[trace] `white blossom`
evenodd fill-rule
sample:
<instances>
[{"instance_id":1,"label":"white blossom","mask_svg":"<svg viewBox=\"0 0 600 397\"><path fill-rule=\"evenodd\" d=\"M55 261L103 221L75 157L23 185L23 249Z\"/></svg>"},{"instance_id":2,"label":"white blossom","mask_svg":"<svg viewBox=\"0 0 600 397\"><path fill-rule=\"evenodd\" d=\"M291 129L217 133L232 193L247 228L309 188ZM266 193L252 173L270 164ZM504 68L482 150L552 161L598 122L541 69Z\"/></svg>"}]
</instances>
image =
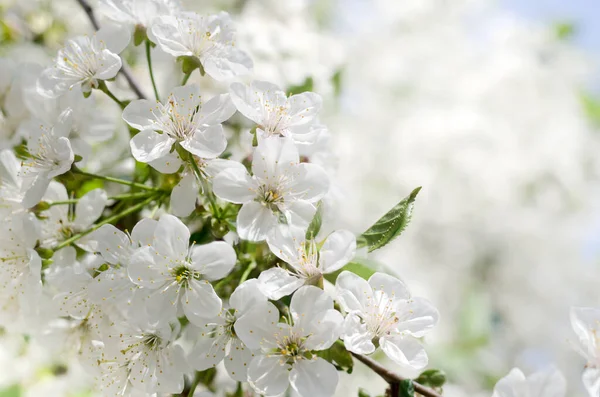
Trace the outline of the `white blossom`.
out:
<instances>
[{"instance_id":1,"label":"white blossom","mask_svg":"<svg viewBox=\"0 0 600 397\"><path fill-rule=\"evenodd\" d=\"M80 89L84 93L89 93L92 88L98 88L99 80L108 80L114 78L122 67L122 61L118 55L129 43L129 34L126 29L106 25L91 36L79 36L67 41L65 47L59 50L54 65L44 70L38 81L38 92L42 95L49 97L57 97L74 88Z\"/></svg>"},{"instance_id":2,"label":"white blossom","mask_svg":"<svg viewBox=\"0 0 600 397\"><path fill-rule=\"evenodd\" d=\"M248 370L248 381L255 391L266 396L276 396L285 392L289 385L302 397L324 397L333 396L338 382L338 375L334 365L315 355L315 351L326 350L338 339L343 319L340 313L333 309L333 300L317 287L311 286L302 286L292 297L290 305L290 319L285 323L279 323L279 312L273 304L261 305L248 312L235 323L234 328L240 339L251 349L260 349L250 364Z\"/></svg>"},{"instance_id":3,"label":"white blossom","mask_svg":"<svg viewBox=\"0 0 600 397\"><path fill-rule=\"evenodd\" d=\"M284 269L280 267L275 267L262 272L259 277L265 292L270 299L277 300L286 295L293 293L296 289L305 284L314 284L320 281L324 274L331 273L341 268L351 260L356 250L356 239L351 232L343 230L333 232L320 244L316 239L305 239L306 230L300 228L285 226L280 226L267 236L267 242L270 250L280 259L289 264L289 269Z\"/></svg>"},{"instance_id":4,"label":"white blossom","mask_svg":"<svg viewBox=\"0 0 600 397\"><path fill-rule=\"evenodd\" d=\"M251 310L255 310L259 306L266 306L267 298L262 292L258 280L252 279L240 284L232 294L229 300L229 307L224 309L214 318L205 320L200 326L198 339L188 358L189 363L197 370L202 371L215 366L223 361L228 374L233 379L237 381L246 381L248 366L255 355L239 338L235 332L235 325L238 319L243 316Z\"/></svg>"},{"instance_id":5,"label":"white blossom","mask_svg":"<svg viewBox=\"0 0 600 397\"><path fill-rule=\"evenodd\" d=\"M257 131L260 137L283 136L290 137L297 141L305 143L316 140L319 131L311 128L311 124L315 121L322 104L322 98L315 93L309 92L288 96L276 85L262 81L253 81L250 86L239 83L233 83L230 88L231 98L237 109L245 116L257 124Z\"/></svg>"},{"instance_id":6,"label":"white blossom","mask_svg":"<svg viewBox=\"0 0 600 397\"><path fill-rule=\"evenodd\" d=\"M281 222L282 216L288 224L300 227L307 227L316 212L315 204L327 193L329 182L327 175L319 166L307 163L299 163L298 151L290 139L273 137L261 142L255 150L252 163L252 177L247 171L237 168L225 170L213 179L213 188L216 195L224 200L243 205L237 217L237 232L241 238L254 241L264 240L269 232Z\"/></svg>"},{"instance_id":7,"label":"white blossom","mask_svg":"<svg viewBox=\"0 0 600 397\"><path fill-rule=\"evenodd\" d=\"M536 372L526 377L521 370L517 368L513 368L508 375L498 381L494 388L493 397L566 397L566 381L562 373L555 368L550 368Z\"/></svg>"},{"instance_id":8,"label":"white blossom","mask_svg":"<svg viewBox=\"0 0 600 397\"><path fill-rule=\"evenodd\" d=\"M187 318L196 322L218 315L222 307L222 301L216 294L210 282L223 278L231 271L237 261L234 249L225 242L214 242L203 245L189 245L190 233L187 227L177 217L166 214L161 216L154 231L152 245L140 248L134 253L128 268L129 276L132 282L146 289L146 310L149 316L162 324L167 323L177 316L178 311L182 310Z\"/></svg>"},{"instance_id":9,"label":"white blossom","mask_svg":"<svg viewBox=\"0 0 600 397\"><path fill-rule=\"evenodd\" d=\"M403 282L391 276L381 273L375 273L367 281L352 272L344 271L338 277L336 281L337 299L343 309L347 312L342 338L348 350L358 354L372 354L379 345L386 355L399 365L406 368L423 369L428 362L427 354L418 339L426 335L438 322L438 312L426 299L411 296Z\"/></svg>"},{"instance_id":10,"label":"white blossom","mask_svg":"<svg viewBox=\"0 0 600 397\"><path fill-rule=\"evenodd\" d=\"M190 12L184 12L171 16L164 16L156 18L148 32L148 37L164 51L176 57L187 56L196 58L208 75L217 80L225 80L238 75L247 74L252 68L252 62L248 55L236 47L234 38L235 32L233 28L231 19L227 13L223 12L213 15L205 16Z\"/></svg>"},{"instance_id":11,"label":"white blossom","mask_svg":"<svg viewBox=\"0 0 600 397\"><path fill-rule=\"evenodd\" d=\"M149 163L162 172L166 168L167 173L175 172L182 163L177 153L173 153L173 145L177 143L188 152L201 158L212 159L217 157L225 150L227 143L221 123L229 118L235 110L227 94L223 94L215 97L203 103L199 86L194 85L173 88L164 104L147 100L137 100L130 103L123 112L123 119L131 126L141 131L131 139L131 150L134 157L141 162Z\"/></svg>"},{"instance_id":12,"label":"white blossom","mask_svg":"<svg viewBox=\"0 0 600 397\"><path fill-rule=\"evenodd\" d=\"M583 373L583 383L591 397L600 397L600 309L585 307L573 307L570 314L571 318L571 324L579 340L579 344L577 347L578 352L588 361Z\"/></svg>"},{"instance_id":13,"label":"white blossom","mask_svg":"<svg viewBox=\"0 0 600 397\"><path fill-rule=\"evenodd\" d=\"M131 26L139 26L148 28L156 17L167 15L171 15L180 10L181 6L179 0L99 0L99 10L108 18L115 22Z\"/></svg>"}]
</instances>

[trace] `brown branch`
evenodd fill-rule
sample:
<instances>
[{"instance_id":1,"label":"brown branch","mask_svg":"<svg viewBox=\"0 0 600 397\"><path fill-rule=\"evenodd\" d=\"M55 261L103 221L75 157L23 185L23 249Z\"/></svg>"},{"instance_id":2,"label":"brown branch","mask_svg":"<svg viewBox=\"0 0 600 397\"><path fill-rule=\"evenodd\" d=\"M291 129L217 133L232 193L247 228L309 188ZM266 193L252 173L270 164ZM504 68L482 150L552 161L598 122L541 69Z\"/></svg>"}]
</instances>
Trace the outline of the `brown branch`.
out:
<instances>
[{"instance_id":1,"label":"brown branch","mask_svg":"<svg viewBox=\"0 0 600 397\"><path fill-rule=\"evenodd\" d=\"M397 384L407 379L387 369L381 365L377 362L366 356L358 354L352 353L353 356L364 364L376 373L392 386ZM434 390L418 383L413 380L412 382L414 387L415 391L423 396L428 397L443 397Z\"/></svg>"},{"instance_id":2,"label":"brown branch","mask_svg":"<svg viewBox=\"0 0 600 397\"><path fill-rule=\"evenodd\" d=\"M128 66L121 57L122 61L122 66L119 73L123 75L127 81L131 89L132 89L139 99L146 99L146 97L141 90L138 84L135 80ZM76 0L80 5L87 15L89 19L95 30L99 30L100 26L92 8L88 3L87 0Z\"/></svg>"}]
</instances>

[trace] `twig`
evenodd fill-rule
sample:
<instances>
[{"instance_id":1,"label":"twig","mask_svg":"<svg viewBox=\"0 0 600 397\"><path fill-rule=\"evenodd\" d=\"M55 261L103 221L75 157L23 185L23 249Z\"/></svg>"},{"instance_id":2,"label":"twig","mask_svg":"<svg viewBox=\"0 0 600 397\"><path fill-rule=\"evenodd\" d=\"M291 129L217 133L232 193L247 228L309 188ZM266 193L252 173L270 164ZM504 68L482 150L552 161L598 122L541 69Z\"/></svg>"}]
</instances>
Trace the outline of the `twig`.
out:
<instances>
[{"instance_id":1,"label":"twig","mask_svg":"<svg viewBox=\"0 0 600 397\"><path fill-rule=\"evenodd\" d=\"M127 64L126 64L122 58L122 66L119 73L123 75L127 81L131 89L132 89L139 99L146 99L146 97L143 93L139 87L139 84L135 80ZM76 0L80 5L87 15L89 19L95 30L99 30L100 26L92 8L88 3L87 0Z\"/></svg>"},{"instance_id":2,"label":"twig","mask_svg":"<svg viewBox=\"0 0 600 397\"><path fill-rule=\"evenodd\" d=\"M391 385L398 384L398 383L407 379L387 369L375 361L370 358L363 355L352 353L353 356L375 372L387 382ZM422 385L414 381L412 381L415 391L423 396L428 397L442 397L441 395L432 389Z\"/></svg>"}]
</instances>

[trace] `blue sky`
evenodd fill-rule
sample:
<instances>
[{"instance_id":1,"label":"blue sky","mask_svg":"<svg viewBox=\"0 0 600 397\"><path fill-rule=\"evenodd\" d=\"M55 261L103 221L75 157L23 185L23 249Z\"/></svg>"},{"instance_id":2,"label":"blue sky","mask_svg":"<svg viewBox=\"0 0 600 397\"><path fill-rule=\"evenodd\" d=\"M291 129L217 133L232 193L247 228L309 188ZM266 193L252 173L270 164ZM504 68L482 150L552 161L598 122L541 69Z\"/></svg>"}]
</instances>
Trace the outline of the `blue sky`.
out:
<instances>
[{"instance_id":1,"label":"blue sky","mask_svg":"<svg viewBox=\"0 0 600 397\"><path fill-rule=\"evenodd\" d=\"M600 0L498 0L501 6L512 10L526 17L539 20L548 23L569 21L574 22L577 28L577 32L574 41L589 51L600 54Z\"/></svg>"}]
</instances>

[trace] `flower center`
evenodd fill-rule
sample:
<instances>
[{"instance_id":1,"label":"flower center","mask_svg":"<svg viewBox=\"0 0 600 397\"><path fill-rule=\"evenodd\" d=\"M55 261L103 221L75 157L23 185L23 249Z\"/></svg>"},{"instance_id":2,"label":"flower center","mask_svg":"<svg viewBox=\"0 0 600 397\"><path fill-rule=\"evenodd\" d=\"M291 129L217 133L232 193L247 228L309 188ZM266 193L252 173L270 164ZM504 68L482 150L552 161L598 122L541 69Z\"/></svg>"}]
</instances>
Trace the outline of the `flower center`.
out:
<instances>
[{"instance_id":1,"label":"flower center","mask_svg":"<svg viewBox=\"0 0 600 397\"><path fill-rule=\"evenodd\" d=\"M200 273L184 265L180 265L171 270L171 274L175 279L178 284L184 287L188 286L190 281L194 279L199 281L200 277Z\"/></svg>"}]
</instances>

